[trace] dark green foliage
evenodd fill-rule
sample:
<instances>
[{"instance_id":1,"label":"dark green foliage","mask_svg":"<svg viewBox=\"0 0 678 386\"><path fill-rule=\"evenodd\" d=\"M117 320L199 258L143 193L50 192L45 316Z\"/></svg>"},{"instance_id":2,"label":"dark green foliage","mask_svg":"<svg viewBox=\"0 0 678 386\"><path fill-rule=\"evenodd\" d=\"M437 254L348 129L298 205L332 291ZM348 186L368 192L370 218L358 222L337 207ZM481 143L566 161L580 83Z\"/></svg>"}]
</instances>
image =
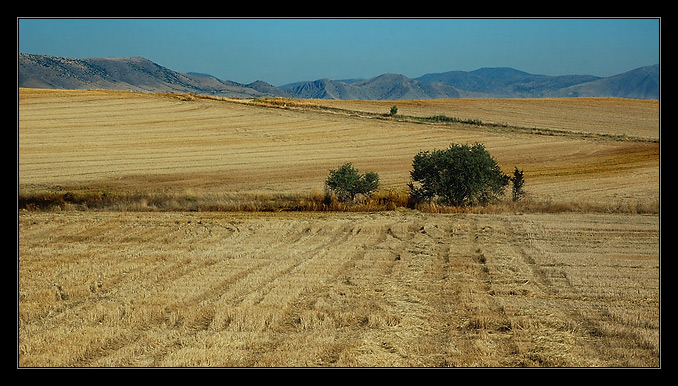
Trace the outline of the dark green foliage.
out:
<instances>
[{"instance_id":1,"label":"dark green foliage","mask_svg":"<svg viewBox=\"0 0 678 386\"><path fill-rule=\"evenodd\" d=\"M397 106L395 105L390 108L390 110L389 115L391 116L395 116L397 114L398 110Z\"/></svg>"},{"instance_id":2,"label":"dark green foliage","mask_svg":"<svg viewBox=\"0 0 678 386\"><path fill-rule=\"evenodd\" d=\"M523 171L515 167L513 177L510 178L512 183L512 197L513 201L518 201L524 197L523 184L524 186L524 178Z\"/></svg>"},{"instance_id":3,"label":"dark green foliage","mask_svg":"<svg viewBox=\"0 0 678 386\"><path fill-rule=\"evenodd\" d=\"M357 194L369 195L378 189L379 183L379 177L377 173L373 172L368 172L364 174L359 174L357 170L353 167L351 163L346 163L336 170L330 170L330 174L326 181L326 186L337 195L338 199L343 202L349 201L353 201Z\"/></svg>"},{"instance_id":4,"label":"dark green foliage","mask_svg":"<svg viewBox=\"0 0 678 386\"><path fill-rule=\"evenodd\" d=\"M413 169L410 174L413 182L409 183L412 198L415 202L419 202L436 198L445 204L457 206L465 206L479 204L486 204L503 195L505 189L509 182L509 176L502 173L497 163L486 150L482 144L476 144L472 146L452 144L447 150L424 151L416 154L413 160ZM420 187L415 187L415 181Z\"/></svg>"}]
</instances>

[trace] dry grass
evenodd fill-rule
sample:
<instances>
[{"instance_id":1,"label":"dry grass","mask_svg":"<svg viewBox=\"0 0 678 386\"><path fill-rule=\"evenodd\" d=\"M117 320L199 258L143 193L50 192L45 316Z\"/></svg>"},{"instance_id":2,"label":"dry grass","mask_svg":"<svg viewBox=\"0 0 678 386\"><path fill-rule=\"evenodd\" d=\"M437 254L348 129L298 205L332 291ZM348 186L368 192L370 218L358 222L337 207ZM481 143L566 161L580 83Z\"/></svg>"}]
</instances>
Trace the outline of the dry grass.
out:
<instances>
[{"instance_id":1,"label":"dry grass","mask_svg":"<svg viewBox=\"0 0 678 386\"><path fill-rule=\"evenodd\" d=\"M493 215L473 214L436 215L410 211L368 213L197 213L77 212L24 212L19 215L19 366L341 366L659 366L659 301L658 216L583 214Z\"/></svg>"},{"instance_id":2,"label":"dry grass","mask_svg":"<svg viewBox=\"0 0 678 386\"><path fill-rule=\"evenodd\" d=\"M382 117L393 102L321 101L281 101L276 105L255 101L103 91L19 90L19 196L22 207L18 214L18 366L171 366L594 366L655 367L659 365L659 123L655 102L608 99L506 101L398 101L399 114L417 116L443 115L507 124L501 127L425 123ZM466 209L428 206L405 210L412 157L419 151L446 147L451 143L482 142L506 172L517 166L525 171L527 200ZM321 188L329 170L345 162L380 173L383 188L373 197L350 206L325 201Z\"/></svg>"},{"instance_id":3,"label":"dry grass","mask_svg":"<svg viewBox=\"0 0 678 386\"><path fill-rule=\"evenodd\" d=\"M126 211L186 211L209 212L365 212L388 211L407 208L429 213L562 213L566 212L595 213L659 214L659 201L636 202L630 201L620 201L608 203L593 203L582 201L572 201L558 202L550 200L538 201L528 198L515 203L508 198L482 206L454 207L431 202L413 203L408 193L403 191L382 191L367 197L358 196L354 202L340 202L334 195L319 191L312 192L308 194L291 194L258 192L228 193L213 193L198 197L189 191L184 193L169 193L107 194L88 190L83 192L63 191L59 192L45 191L19 195L18 204L20 210L74 211L101 210Z\"/></svg>"}]
</instances>

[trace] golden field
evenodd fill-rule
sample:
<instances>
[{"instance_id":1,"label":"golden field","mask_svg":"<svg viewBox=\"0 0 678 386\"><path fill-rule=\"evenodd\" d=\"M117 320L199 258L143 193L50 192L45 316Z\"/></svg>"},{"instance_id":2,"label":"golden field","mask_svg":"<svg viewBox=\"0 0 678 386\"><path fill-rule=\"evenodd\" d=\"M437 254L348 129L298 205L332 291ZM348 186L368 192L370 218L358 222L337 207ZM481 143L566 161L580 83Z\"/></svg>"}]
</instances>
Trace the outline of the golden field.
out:
<instances>
[{"instance_id":1,"label":"golden field","mask_svg":"<svg viewBox=\"0 0 678 386\"><path fill-rule=\"evenodd\" d=\"M18 366L140 366L147 367L214 366L395 366L432 367L442 366L659 367L659 105L657 101L612 99L363 101L244 100L122 92L19 89L18 114L18 178L20 198L52 194L89 197L89 201L66 200L41 209L18 210ZM350 161L360 170L379 172L382 198L405 195L412 158L419 151L446 147L451 143L483 143L507 174L516 166L525 171L527 199L524 204L502 203L489 208L462 210L370 210L274 212L289 201L310 202L321 193L328 170ZM411 118L437 115L480 120L486 125L422 123ZM396 104L399 117L383 117Z\"/></svg>"},{"instance_id":2,"label":"golden field","mask_svg":"<svg viewBox=\"0 0 678 386\"><path fill-rule=\"evenodd\" d=\"M21 192L51 191L136 193L195 198L202 203L230 201L246 195L279 195L321 192L329 170L349 161L361 171L379 172L383 191L406 191L413 156L420 151L445 148L452 143L482 143L508 174L514 166L524 170L528 193L534 200L609 205L659 205L659 122L657 101L628 101L622 99L542 100L521 101L511 100L469 100L477 111L458 111L459 100L378 102L304 101L262 105L254 101L218 100L179 95L160 95L105 91L64 91L21 89L19 93L19 183ZM489 121L484 114L505 114L509 128L485 128L456 124L426 124L359 114L370 110L388 112L389 104L396 103L402 115L437 115ZM553 122L569 122L557 131L537 122L542 110ZM615 124L596 131L596 125L606 114ZM602 136L588 138L579 134L575 127L589 127L588 132ZM341 109L327 110L312 107L334 102ZM552 130L536 134L515 127ZM634 139L628 141L609 136L614 126L614 134Z\"/></svg>"}]
</instances>

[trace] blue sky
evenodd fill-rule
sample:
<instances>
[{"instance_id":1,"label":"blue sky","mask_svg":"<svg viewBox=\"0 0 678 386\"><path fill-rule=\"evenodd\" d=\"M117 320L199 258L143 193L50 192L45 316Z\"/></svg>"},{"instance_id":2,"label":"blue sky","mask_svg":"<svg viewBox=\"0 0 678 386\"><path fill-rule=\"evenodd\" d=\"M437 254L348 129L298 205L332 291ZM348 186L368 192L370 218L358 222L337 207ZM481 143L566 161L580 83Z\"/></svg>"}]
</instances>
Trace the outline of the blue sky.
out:
<instances>
[{"instance_id":1,"label":"blue sky","mask_svg":"<svg viewBox=\"0 0 678 386\"><path fill-rule=\"evenodd\" d=\"M18 18L18 52L77 58L142 56L174 71L209 73L221 79L245 83L262 80L277 86L292 82L319 79L369 78L386 73L399 73L414 78L425 74L456 70L469 71L484 67L511 67L534 74L553 75L582 74L610 76L640 67L660 63L660 19L652 19L330 19L42 19Z\"/></svg>"}]
</instances>

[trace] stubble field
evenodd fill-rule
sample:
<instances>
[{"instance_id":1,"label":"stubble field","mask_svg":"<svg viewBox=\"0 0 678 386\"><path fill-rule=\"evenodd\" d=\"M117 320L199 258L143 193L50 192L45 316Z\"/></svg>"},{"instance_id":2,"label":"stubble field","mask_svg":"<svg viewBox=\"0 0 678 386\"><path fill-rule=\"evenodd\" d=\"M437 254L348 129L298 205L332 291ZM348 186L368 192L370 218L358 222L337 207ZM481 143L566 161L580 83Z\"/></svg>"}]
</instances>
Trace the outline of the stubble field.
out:
<instances>
[{"instance_id":1,"label":"stubble field","mask_svg":"<svg viewBox=\"0 0 678 386\"><path fill-rule=\"evenodd\" d=\"M184 95L160 95L99 91L19 90L18 169L20 198L50 193L99 197L101 202L59 202L41 209L18 210L17 366L576 366L656 366L660 365L659 240L659 119L657 102L610 99L393 101L389 102L325 101L250 101L220 100ZM515 166L525 170L528 203L443 214L420 210L260 212L256 206L318 195L329 170L350 161L359 169L379 172L385 192L404 192L414 153L447 146L451 143L482 142L507 173ZM501 124L497 126L418 123L406 117L441 115ZM399 106L400 120L380 117L394 103Z\"/></svg>"}]
</instances>

